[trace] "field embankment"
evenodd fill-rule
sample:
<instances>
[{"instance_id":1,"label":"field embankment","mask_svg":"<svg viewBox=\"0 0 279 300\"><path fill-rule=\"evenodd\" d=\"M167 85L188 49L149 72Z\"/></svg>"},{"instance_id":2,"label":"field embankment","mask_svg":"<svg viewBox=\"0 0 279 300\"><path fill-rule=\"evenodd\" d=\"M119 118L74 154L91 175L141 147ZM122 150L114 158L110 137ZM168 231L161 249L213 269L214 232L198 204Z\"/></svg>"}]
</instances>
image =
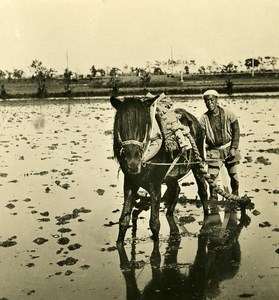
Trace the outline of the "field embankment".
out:
<instances>
[{"instance_id":1,"label":"field embankment","mask_svg":"<svg viewBox=\"0 0 279 300\"><path fill-rule=\"evenodd\" d=\"M211 88L217 89L221 93L225 94L232 93L258 93L279 92L279 73L256 73L253 77L249 74L244 73L236 74L192 75L185 75L182 82L179 75L172 77L165 75L151 75L150 81L145 84L141 78L136 76L126 75L116 77L113 84L110 77L102 77L87 79L74 80L70 82L71 93L65 93L65 82L61 79L47 79L45 83L47 93L47 97L66 97L64 96L80 97L108 96L112 94L113 86L116 87L117 95L143 95L148 91L155 94L163 92L167 94L189 94L191 95L203 93L206 89ZM7 94L6 99L13 98L37 98L38 84L36 79L24 79L16 80L2 80L1 84L3 85ZM230 91L228 81L232 83Z\"/></svg>"}]
</instances>

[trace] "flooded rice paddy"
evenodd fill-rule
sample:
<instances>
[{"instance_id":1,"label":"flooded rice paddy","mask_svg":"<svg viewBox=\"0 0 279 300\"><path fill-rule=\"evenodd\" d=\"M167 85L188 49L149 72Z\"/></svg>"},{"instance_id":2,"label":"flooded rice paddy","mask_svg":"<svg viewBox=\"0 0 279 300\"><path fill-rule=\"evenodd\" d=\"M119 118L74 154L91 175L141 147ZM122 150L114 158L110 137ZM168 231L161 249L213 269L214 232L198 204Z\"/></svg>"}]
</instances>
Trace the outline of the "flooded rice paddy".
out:
<instances>
[{"instance_id":1,"label":"flooded rice paddy","mask_svg":"<svg viewBox=\"0 0 279 300\"><path fill-rule=\"evenodd\" d=\"M139 217L136 234L130 228L126 235L125 248L118 252L115 246L118 229L118 222L123 200L123 177L112 155L112 131L114 111L108 100L84 100L36 102L0 102L0 217L1 221L0 240L0 299L218 299L279 299L278 281L279 277L278 166L278 126L279 98L252 98L221 99L221 103L238 114L241 130L241 148L242 159L239 169L241 195L247 194L254 204L243 216L238 210L226 214L224 205L219 205L218 210L203 227L202 209L196 199L197 191L192 174L183 179L181 197L173 219L167 220L162 206L160 216L161 222L160 241L158 247L154 249L149 228L149 212L145 211ZM206 110L201 99L189 100L178 98L175 106L184 108L198 117ZM180 235L171 238L168 221L178 228Z\"/></svg>"}]
</instances>

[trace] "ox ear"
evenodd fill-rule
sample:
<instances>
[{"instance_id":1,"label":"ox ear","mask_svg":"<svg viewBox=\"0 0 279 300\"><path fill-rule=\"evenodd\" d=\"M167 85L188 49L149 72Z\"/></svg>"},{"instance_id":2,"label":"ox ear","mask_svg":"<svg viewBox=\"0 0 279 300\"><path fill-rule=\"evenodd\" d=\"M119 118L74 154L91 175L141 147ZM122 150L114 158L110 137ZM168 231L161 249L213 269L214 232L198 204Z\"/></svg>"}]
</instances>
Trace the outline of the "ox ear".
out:
<instances>
[{"instance_id":1,"label":"ox ear","mask_svg":"<svg viewBox=\"0 0 279 300\"><path fill-rule=\"evenodd\" d=\"M122 101L118 99L113 96L111 96L110 101L112 106L117 110L118 110L118 109L122 103Z\"/></svg>"},{"instance_id":2,"label":"ox ear","mask_svg":"<svg viewBox=\"0 0 279 300\"><path fill-rule=\"evenodd\" d=\"M144 101L144 105L148 108L154 103L159 96L158 94L157 96L150 98Z\"/></svg>"}]
</instances>

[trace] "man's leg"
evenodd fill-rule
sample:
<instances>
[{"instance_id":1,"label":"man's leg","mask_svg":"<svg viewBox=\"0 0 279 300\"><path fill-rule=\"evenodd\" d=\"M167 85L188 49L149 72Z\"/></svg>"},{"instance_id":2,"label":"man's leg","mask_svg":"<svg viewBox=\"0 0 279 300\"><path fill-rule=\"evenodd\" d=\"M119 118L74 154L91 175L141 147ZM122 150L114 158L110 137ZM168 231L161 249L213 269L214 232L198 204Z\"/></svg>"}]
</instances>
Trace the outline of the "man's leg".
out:
<instances>
[{"instance_id":1,"label":"man's leg","mask_svg":"<svg viewBox=\"0 0 279 300\"><path fill-rule=\"evenodd\" d=\"M230 175L231 184L232 194L235 195L239 196L239 181L237 173L237 166L238 162L230 164L226 164L226 167L228 171L229 177Z\"/></svg>"},{"instance_id":2,"label":"man's leg","mask_svg":"<svg viewBox=\"0 0 279 300\"><path fill-rule=\"evenodd\" d=\"M215 184L217 181L220 169L220 166L209 164L208 167L208 173ZM210 193L210 200L218 200L218 195L215 189L210 185L209 187Z\"/></svg>"}]
</instances>

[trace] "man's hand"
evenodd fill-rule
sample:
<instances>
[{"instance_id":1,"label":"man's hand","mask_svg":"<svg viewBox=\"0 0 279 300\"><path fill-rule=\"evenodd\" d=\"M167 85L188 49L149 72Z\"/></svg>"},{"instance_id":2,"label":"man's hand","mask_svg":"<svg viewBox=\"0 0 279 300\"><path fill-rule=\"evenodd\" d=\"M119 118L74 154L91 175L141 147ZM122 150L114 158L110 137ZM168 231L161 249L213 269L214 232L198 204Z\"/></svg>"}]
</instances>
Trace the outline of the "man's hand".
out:
<instances>
[{"instance_id":1,"label":"man's hand","mask_svg":"<svg viewBox=\"0 0 279 300\"><path fill-rule=\"evenodd\" d=\"M229 152L229 154L228 158L233 159L236 155L236 149L235 148L231 148Z\"/></svg>"}]
</instances>

